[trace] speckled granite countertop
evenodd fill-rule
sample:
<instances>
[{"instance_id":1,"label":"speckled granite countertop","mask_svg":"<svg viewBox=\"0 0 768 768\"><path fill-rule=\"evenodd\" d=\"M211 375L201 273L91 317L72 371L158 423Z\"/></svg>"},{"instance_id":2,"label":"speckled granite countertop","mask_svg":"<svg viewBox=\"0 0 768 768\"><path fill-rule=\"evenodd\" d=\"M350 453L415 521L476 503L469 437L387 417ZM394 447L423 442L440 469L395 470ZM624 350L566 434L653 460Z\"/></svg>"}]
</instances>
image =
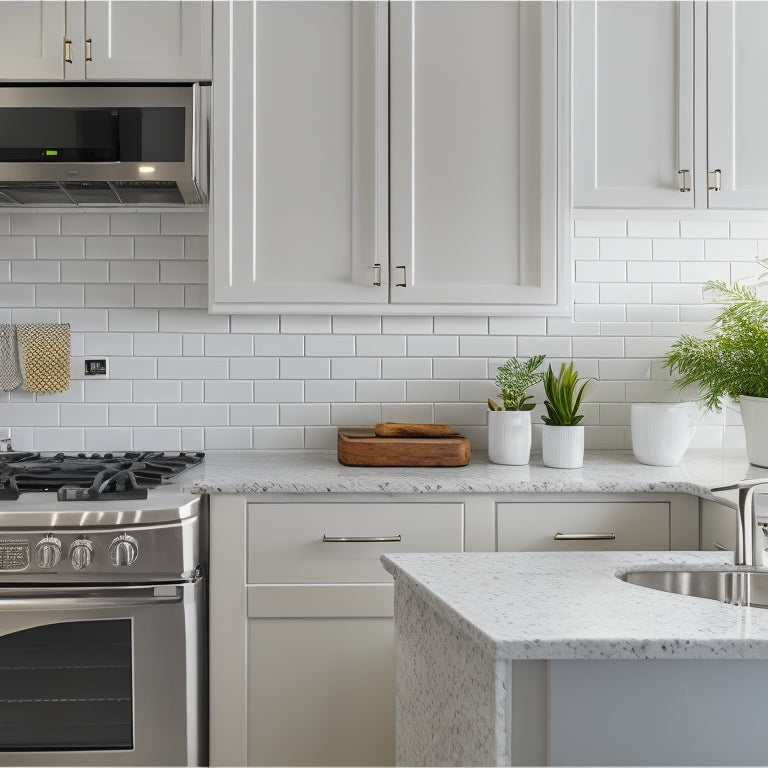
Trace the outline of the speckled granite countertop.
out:
<instances>
[{"instance_id":1,"label":"speckled granite countertop","mask_svg":"<svg viewBox=\"0 0 768 768\"><path fill-rule=\"evenodd\" d=\"M404 585L458 629L499 659L768 659L768 609L732 607L713 600L676 595L629 584L615 577L621 571L695 567L717 568L729 563L727 554L700 552L641 553L637 552L520 552L510 553L399 554L382 556L385 569L394 574L398 590Z\"/></svg>"},{"instance_id":2,"label":"speckled granite countertop","mask_svg":"<svg viewBox=\"0 0 768 768\"><path fill-rule=\"evenodd\" d=\"M540 455L533 455L530 464L523 466L507 466L490 463L484 452L475 452L469 465L456 468L400 468L348 467L338 463L335 451L221 451L208 453L203 464L188 471L178 480L185 490L197 493L228 493L251 494L274 493L379 493L404 494L456 493L663 492L683 492L714 499L711 488L736 482L747 477L768 476L768 471L749 466L743 454L723 454L714 452L688 453L678 467L654 467L637 463L631 451L586 451L583 468L560 470L543 466Z\"/></svg>"}]
</instances>

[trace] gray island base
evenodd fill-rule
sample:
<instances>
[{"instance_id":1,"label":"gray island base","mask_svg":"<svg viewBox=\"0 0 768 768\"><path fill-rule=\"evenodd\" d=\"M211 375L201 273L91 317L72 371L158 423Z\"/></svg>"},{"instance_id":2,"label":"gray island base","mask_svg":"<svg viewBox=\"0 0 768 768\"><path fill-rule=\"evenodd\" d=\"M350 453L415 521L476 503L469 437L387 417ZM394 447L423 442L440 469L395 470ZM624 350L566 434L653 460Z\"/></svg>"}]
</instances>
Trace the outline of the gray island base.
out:
<instances>
[{"instance_id":1,"label":"gray island base","mask_svg":"<svg viewBox=\"0 0 768 768\"><path fill-rule=\"evenodd\" d=\"M717 568L729 565L721 554L691 552L659 553L489 553L384 555L384 567L395 576L395 616L397 649L396 756L398 766L590 765L595 766L652 765L768 765L768 740L765 736L766 698L768 694L768 610L720 604L716 601L671 594L629 584L616 577L623 571L677 568Z\"/></svg>"}]
</instances>

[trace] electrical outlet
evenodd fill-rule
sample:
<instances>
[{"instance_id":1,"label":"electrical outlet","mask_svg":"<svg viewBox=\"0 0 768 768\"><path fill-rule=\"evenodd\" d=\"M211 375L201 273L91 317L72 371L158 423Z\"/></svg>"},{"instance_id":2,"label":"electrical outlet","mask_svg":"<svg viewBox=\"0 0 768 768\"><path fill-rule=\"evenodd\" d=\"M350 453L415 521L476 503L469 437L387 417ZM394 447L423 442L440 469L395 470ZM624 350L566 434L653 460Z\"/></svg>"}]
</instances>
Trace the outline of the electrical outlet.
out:
<instances>
[{"instance_id":1,"label":"electrical outlet","mask_svg":"<svg viewBox=\"0 0 768 768\"><path fill-rule=\"evenodd\" d=\"M85 375L90 376L96 375L107 376L107 359L85 359Z\"/></svg>"}]
</instances>

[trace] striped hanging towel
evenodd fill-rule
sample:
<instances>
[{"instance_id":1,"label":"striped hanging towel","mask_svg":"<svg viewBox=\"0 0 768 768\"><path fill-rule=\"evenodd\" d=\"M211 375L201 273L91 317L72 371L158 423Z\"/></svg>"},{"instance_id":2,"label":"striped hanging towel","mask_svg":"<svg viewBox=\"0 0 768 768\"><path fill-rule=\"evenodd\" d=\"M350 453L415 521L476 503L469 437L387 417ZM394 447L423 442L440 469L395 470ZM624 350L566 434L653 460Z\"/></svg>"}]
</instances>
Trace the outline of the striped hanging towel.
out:
<instances>
[{"instance_id":1,"label":"striped hanging towel","mask_svg":"<svg viewBox=\"0 0 768 768\"><path fill-rule=\"evenodd\" d=\"M25 391L40 393L56 393L68 390L70 385L70 324L30 323L17 325L18 350Z\"/></svg>"},{"instance_id":2,"label":"striped hanging towel","mask_svg":"<svg viewBox=\"0 0 768 768\"><path fill-rule=\"evenodd\" d=\"M18 388L22 382L21 371L19 361L17 344L16 327L11 324L0 324L0 390L6 391Z\"/></svg>"}]
</instances>

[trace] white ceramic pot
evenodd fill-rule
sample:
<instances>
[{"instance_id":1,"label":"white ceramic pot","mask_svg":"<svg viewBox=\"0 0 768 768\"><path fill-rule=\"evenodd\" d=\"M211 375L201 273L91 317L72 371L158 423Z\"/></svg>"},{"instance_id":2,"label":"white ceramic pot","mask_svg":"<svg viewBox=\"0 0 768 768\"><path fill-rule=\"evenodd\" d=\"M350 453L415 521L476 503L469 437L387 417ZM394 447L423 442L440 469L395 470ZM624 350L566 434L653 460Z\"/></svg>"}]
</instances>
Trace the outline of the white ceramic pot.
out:
<instances>
[{"instance_id":1,"label":"white ceramic pot","mask_svg":"<svg viewBox=\"0 0 768 768\"><path fill-rule=\"evenodd\" d=\"M544 424L542 430L542 456L544 465L554 468L578 468L583 466L584 444L584 425L566 426L557 426Z\"/></svg>"},{"instance_id":2,"label":"white ceramic pot","mask_svg":"<svg viewBox=\"0 0 768 768\"><path fill-rule=\"evenodd\" d=\"M489 458L493 463L512 465L524 465L529 462L531 445L531 411L488 411L488 442Z\"/></svg>"},{"instance_id":3,"label":"white ceramic pot","mask_svg":"<svg viewBox=\"0 0 768 768\"><path fill-rule=\"evenodd\" d=\"M749 396L740 396L739 401L742 420L744 425L747 457L750 464L762 467L768 467L768 398L761 398Z\"/></svg>"},{"instance_id":4,"label":"white ceramic pot","mask_svg":"<svg viewBox=\"0 0 768 768\"><path fill-rule=\"evenodd\" d=\"M641 463L658 466L675 466L681 460L691 441L702 412L695 402L680 402L678 403L639 403L631 405L631 426L632 446L635 457Z\"/></svg>"}]
</instances>

